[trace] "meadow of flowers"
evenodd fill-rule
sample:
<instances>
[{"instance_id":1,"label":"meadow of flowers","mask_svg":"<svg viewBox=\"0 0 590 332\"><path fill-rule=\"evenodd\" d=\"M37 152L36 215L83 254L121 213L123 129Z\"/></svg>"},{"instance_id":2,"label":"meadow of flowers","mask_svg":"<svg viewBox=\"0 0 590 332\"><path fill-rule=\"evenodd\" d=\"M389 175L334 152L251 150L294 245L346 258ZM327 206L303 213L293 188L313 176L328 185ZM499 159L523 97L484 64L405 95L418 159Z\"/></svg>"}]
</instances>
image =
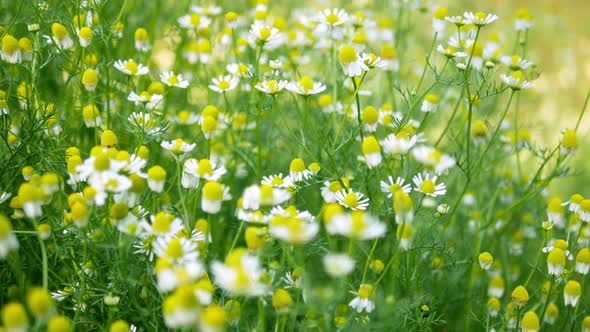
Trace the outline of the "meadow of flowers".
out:
<instances>
[{"instance_id":1,"label":"meadow of flowers","mask_svg":"<svg viewBox=\"0 0 590 332\"><path fill-rule=\"evenodd\" d=\"M478 8L448 8L424 0L385 0L335 6L328 2L242 1L27 0L1 1L0 20L0 331L281 331L590 331L590 304L585 284L590 265L590 192L571 192L562 197L548 189L560 178L585 175L570 165L586 158L576 151L584 141L583 125L588 96L572 111L560 136L546 142L535 142L524 120L539 116L526 104L541 70L530 54L530 36L541 21L525 8L509 14L484 12L485 2Z\"/></svg>"}]
</instances>

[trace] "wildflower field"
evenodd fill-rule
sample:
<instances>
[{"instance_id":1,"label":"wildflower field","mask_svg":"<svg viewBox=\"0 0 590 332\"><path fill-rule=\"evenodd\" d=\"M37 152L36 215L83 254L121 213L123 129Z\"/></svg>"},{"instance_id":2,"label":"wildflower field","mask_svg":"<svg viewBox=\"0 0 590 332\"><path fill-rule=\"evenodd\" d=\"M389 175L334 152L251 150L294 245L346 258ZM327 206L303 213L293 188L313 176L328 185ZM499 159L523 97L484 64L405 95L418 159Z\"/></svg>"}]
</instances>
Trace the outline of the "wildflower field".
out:
<instances>
[{"instance_id":1,"label":"wildflower field","mask_svg":"<svg viewBox=\"0 0 590 332\"><path fill-rule=\"evenodd\" d=\"M586 281L590 268L590 199L587 149L589 87L570 78L589 69L574 66L543 81L545 63L567 62L546 39L571 39L542 5L517 9L503 1L442 1L402 0L350 1L235 0L215 1L165 0L0 0L0 331L106 331L115 332L138 331L590 331L590 305ZM541 95L566 98L563 103L543 102Z\"/></svg>"}]
</instances>

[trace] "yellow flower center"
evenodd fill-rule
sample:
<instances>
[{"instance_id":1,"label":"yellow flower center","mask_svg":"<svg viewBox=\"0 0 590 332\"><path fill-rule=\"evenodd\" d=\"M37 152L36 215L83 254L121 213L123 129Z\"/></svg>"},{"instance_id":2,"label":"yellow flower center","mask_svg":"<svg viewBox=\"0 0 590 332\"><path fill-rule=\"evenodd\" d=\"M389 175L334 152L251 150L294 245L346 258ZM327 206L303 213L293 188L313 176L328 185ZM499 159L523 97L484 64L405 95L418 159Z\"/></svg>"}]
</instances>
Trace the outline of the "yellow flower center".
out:
<instances>
[{"instance_id":1,"label":"yellow flower center","mask_svg":"<svg viewBox=\"0 0 590 332\"><path fill-rule=\"evenodd\" d=\"M200 24L200 16L197 14L193 14L191 15L190 16L190 23L191 25L196 27L197 26Z\"/></svg>"},{"instance_id":2,"label":"yellow flower center","mask_svg":"<svg viewBox=\"0 0 590 332\"><path fill-rule=\"evenodd\" d=\"M175 85L179 83L179 81L177 75L171 75L168 79L168 83L172 85Z\"/></svg>"},{"instance_id":3,"label":"yellow flower center","mask_svg":"<svg viewBox=\"0 0 590 332\"><path fill-rule=\"evenodd\" d=\"M198 174L201 178L202 177L206 175L212 175L213 173L213 169L211 163L209 159L203 159L198 162Z\"/></svg>"},{"instance_id":4,"label":"yellow flower center","mask_svg":"<svg viewBox=\"0 0 590 332\"><path fill-rule=\"evenodd\" d=\"M428 180L424 180L422 184L420 186L421 191L426 194L433 194L435 190L435 185L431 180L427 179Z\"/></svg>"},{"instance_id":5,"label":"yellow flower center","mask_svg":"<svg viewBox=\"0 0 590 332\"><path fill-rule=\"evenodd\" d=\"M333 25L339 22L340 19L339 18L336 14L332 13L330 13L330 14L326 16L326 22L330 24L331 25Z\"/></svg>"},{"instance_id":6,"label":"yellow flower center","mask_svg":"<svg viewBox=\"0 0 590 332\"><path fill-rule=\"evenodd\" d=\"M348 45L346 45L340 49L339 56L340 62L343 64L349 64L357 60L358 56L356 51L352 46Z\"/></svg>"},{"instance_id":7,"label":"yellow flower center","mask_svg":"<svg viewBox=\"0 0 590 332\"><path fill-rule=\"evenodd\" d=\"M54 23L53 23L51 27L52 33L55 38L59 40L63 39L68 36L68 33L64 25L56 22Z\"/></svg>"},{"instance_id":8,"label":"yellow flower center","mask_svg":"<svg viewBox=\"0 0 590 332\"><path fill-rule=\"evenodd\" d=\"M2 52L10 54L16 52L19 48L17 39L10 35L5 35L2 39Z\"/></svg>"},{"instance_id":9,"label":"yellow flower center","mask_svg":"<svg viewBox=\"0 0 590 332\"><path fill-rule=\"evenodd\" d=\"M138 69L138 64L134 61L132 60L125 63L124 67L131 75L135 75L137 73Z\"/></svg>"},{"instance_id":10,"label":"yellow flower center","mask_svg":"<svg viewBox=\"0 0 590 332\"><path fill-rule=\"evenodd\" d=\"M218 84L218 88L222 90L226 90L230 88L230 83L224 80L221 80Z\"/></svg>"},{"instance_id":11,"label":"yellow flower center","mask_svg":"<svg viewBox=\"0 0 590 332\"><path fill-rule=\"evenodd\" d=\"M309 91L313 89L313 82L311 78L307 76L303 76L300 80L299 84L303 89L305 92Z\"/></svg>"},{"instance_id":12,"label":"yellow flower center","mask_svg":"<svg viewBox=\"0 0 590 332\"><path fill-rule=\"evenodd\" d=\"M174 238L172 239L171 239L166 249L166 256L175 259L181 258L182 257L184 253L182 245L179 239L178 238Z\"/></svg>"},{"instance_id":13,"label":"yellow flower center","mask_svg":"<svg viewBox=\"0 0 590 332\"><path fill-rule=\"evenodd\" d=\"M345 205L351 208L356 208L358 205L358 198L356 194L351 192L352 193L349 193L344 197L343 202Z\"/></svg>"},{"instance_id":14,"label":"yellow flower center","mask_svg":"<svg viewBox=\"0 0 590 332\"><path fill-rule=\"evenodd\" d=\"M152 228L156 233L161 234L168 233L170 230L172 220L172 216L164 212L159 212L155 217L153 222L152 224Z\"/></svg>"},{"instance_id":15,"label":"yellow flower center","mask_svg":"<svg viewBox=\"0 0 590 332\"><path fill-rule=\"evenodd\" d=\"M261 28L259 33L260 37L261 40L266 41L270 38L271 34L271 30L269 28L265 27L264 27L262 28Z\"/></svg>"},{"instance_id":16,"label":"yellow flower center","mask_svg":"<svg viewBox=\"0 0 590 332\"><path fill-rule=\"evenodd\" d=\"M207 200L216 201L221 201L223 197L223 189L221 184L217 182L209 182L207 183L206 183L203 189L203 195Z\"/></svg>"},{"instance_id":17,"label":"yellow flower center","mask_svg":"<svg viewBox=\"0 0 590 332\"><path fill-rule=\"evenodd\" d=\"M395 183L394 183L389 186L389 191L391 194L395 194L398 191L402 189L402 188L399 184Z\"/></svg>"}]
</instances>

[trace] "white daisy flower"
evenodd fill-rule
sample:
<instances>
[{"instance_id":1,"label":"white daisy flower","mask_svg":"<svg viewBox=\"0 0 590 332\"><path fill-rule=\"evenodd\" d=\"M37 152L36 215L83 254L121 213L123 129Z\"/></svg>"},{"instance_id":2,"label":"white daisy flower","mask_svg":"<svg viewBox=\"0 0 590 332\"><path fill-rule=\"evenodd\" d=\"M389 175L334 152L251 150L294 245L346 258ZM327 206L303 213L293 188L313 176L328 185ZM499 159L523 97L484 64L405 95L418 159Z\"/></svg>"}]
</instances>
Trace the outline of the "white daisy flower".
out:
<instances>
[{"instance_id":1,"label":"white daisy flower","mask_svg":"<svg viewBox=\"0 0 590 332\"><path fill-rule=\"evenodd\" d=\"M498 19L498 16L494 14L490 13L478 12L475 13L471 12L465 12L464 15L463 15L467 24L472 24L478 27L481 27L490 24L494 22Z\"/></svg>"},{"instance_id":2,"label":"white daisy flower","mask_svg":"<svg viewBox=\"0 0 590 332\"><path fill-rule=\"evenodd\" d=\"M340 278L344 277L350 273L354 270L355 262L351 257L345 254L329 253L323 257L323 264L324 268L329 275L335 278Z\"/></svg>"},{"instance_id":3,"label":"white daisy flower","mask_svg":"<svg viewBox=\"0 0 590 332\"><path fill-rule=\"evenodd\" d=\"M427 174L423 176L422 173L418 173L418 174L414 176L413 181L415 185L415 190L421 192L426 195L431 197L435 197L440 196L446 194L446 185L443 183L436 183L437 179L436 175L431 176Z\"/></svg>"},{"instance_id":4,"label":"white daisy flower","mask_svg":"<svg viewBox=\"0 0 590 332\"><path fill-rule=\"evenodd\" d=\"M343 206L352 210L366 210L369 204L369 198L366 198L365 195L359 192L355 192L350 189L342 189L334 195L338 203Z\"/></svg>"},{"instance_id":5,"label":"white daisy flower","mask_svg":"<svg viewBox=\"0 0 590 332\"><path fill-rule=\"evenodd\" d=\"M339 26L344 24L348 21L349 15L343 9L337 8L331 9L325 9L320 12L317 16L315 20L321 24L325 24L332 27Z\"/></svg>"},{"instance_id":6,"label":"white daisy flower","mask_svg":"<svg viewBox=\"0 0 590 332\"><path fill-rule=\"evenodd\" d=\"M374 290L373 286L370 284L361 284L356 294L356 296L349 304L349 306L359 313L365 311L370 314L375 308L375 303L373 302Z\"/></svg>"},{"instance_id":7,"label":"white daisy flower","mask_svg":"<svg viewBox=\"0 0 590 332\"><path fill-rule=\"evenodd\" d=\"M139 76L147 74L149 71L149 69L141 64L136 63L132 58L127 60L119 60L115 61L114 66L115 68L124 73L131 76Z\"/></svg>"},{"instance_id":8,"label":"white daisy flower","mask_svg":"<svg viewBox=\"0 0 590 332\"><path fill-rule=\"evenodd\" d=\"M281 173L277 173L279 174L267 176L263 176L262 181L261 179L261 184L274 187L281 188L289 188L293 186L294 184L289 175L285 176Z\"/></svg>"},{"instance_id":9,"label":"white daisy flower","mask_svg":"<svg viewBox=\"0 0 590 332\"><path fill-rule=\"evenodd\" d=\"M362 240L366 240L378 238L384 236L387 229L386 224L378 220L378 219L363 211L357 210L347 214L339 214L333 217L326 226L329 233L342 235L353 239Z\"/></svg>"},{"instance_id":10,"label":"white daisy flower","mask_svg":"<svg viewBox=\"0 0 590 332\"><path fill-rule=\"evenodd\" d=\"M349 77L354 77L361 76L364 70L368 72L369 68L365 63L363 58L359 56L356 50L353 46L347 45L340 48L339 55L340 62L345 75Z\"/></svg>"},{"instance_id":11,"label":"white daisy flower","mask_svg":"<svg viewBox=\"0 0 590 332\"><path fill-rule=\"evenodd\" d=\"M322 92L327 88L324 84L320 82L314 82L311 78L307 76L303 76L298 82L291 82L287 84L286 89L294 93L305 96L314 95Z\"/></svg>"},{"instance_id":12,"label":"white daisy flower","mask_svg":"<svg viewBox=\"0 0 590 332\"><path fill-rule=\"evenodd\" d=\"M181 74L175 75L173 71L169 71L161 74L160 77L161 82L162 82L168 86L175 87L183 88L187 88L189 85L189 81L184 79L182 75Z\"/></svg>"},{"instance_id":13,"label":"white daisy flower","mask_svg":"<svg viewBox=\"0 0 590 332\"><path fill-rule=\"evenodd\" d=\"M219 77L213 78L209 87L212 90L219 93L223 93L234 90L238 86L239 80L237 77L229 75L220 75Z\"/></svg>"},{"instance_id":14,"label":"white daisy flower","mask_svg":"<svg viewBox=\"0 0 590 332\"><path fill-rule=\"evenodd\" d=\"M252 185L245 189L242 197L243 199L243 208L251 210L258 210L262 206L273 206L278 205L286 201L291 197L290 193L286 190L281 188L277 188L266 185Z\"/></svg>"},{"instance_id":15,"label":"white daisy flower","mask_svg":"<svg viewBox=\"0 0 590 332\"><path fill-rule=\"evenodd\" d=\"M381 192L386 193L388 198L392 198L398 190L402 190L404 193L409 194L412 189L410 183L406 184L405 179L401 177L397 177L395 181L392 176L388 176L388 181L380 181Z\"/></svg>"},{"instance_id":16,"label":"white daisy flower","mask_svg":"<svg viewBox=\"0 0 590 332\"><path fill-rule=\"evenodd\" d=\"M439 151L438 149L426 146L418 146L412 150L412 154L415 159L422 164L427 167L431 169L438 175L445 173L449 169L455 166L456 162L453 158Z\"/></svg>"},{"instance_id":17,"label":"white daisy flower","mask_svg":"<svg viewBox=\"0 0 590 332\"><path fill-rule=\"evenodd\" d=\"M256 89L267 94L273 95L278 93L280 92L285 88L286 88L289 83L285 80L266 80L255 85Z\"/></svg>"},{"instance_id":18,"label":"white daisy flower","mask_svg":"<svg viewBox=\"0 0 590 332\"><path fill-rule=\"evenodd\" d=\"M190 144L180 138L177 139L172 141L162 141L160 146L166 150L178 155L186 153L191 151L196 147L195 143Z\"/></svg>"},{"instance_id":19,"label":"white daisy flower","mask_svg":"<svg viewBox=\"0 0 590 332\"><path fill-rule=\"evenodd\" d=\"M534 87L533 83L530 82L525 79L524 76L521 71L516 71L510 76L503 74L500 75L500 79L506 84L513 90L515 90L530 89Z\"/></svg>"},{"instance_id":20,"label":"white daisy flower","mask_svg":"<svg viewBox=\"0 0 590 332\"><path fill-rule=\"evenodd\" d=\"M226 172L226 168L222 165L218 167L215 163L207 159L195 160L197 159L190 158L184 162L181 183L184 188L194 188L198 187L199 181L202 178L208 181L218 181Z\"/></svg>"}]
</instances>

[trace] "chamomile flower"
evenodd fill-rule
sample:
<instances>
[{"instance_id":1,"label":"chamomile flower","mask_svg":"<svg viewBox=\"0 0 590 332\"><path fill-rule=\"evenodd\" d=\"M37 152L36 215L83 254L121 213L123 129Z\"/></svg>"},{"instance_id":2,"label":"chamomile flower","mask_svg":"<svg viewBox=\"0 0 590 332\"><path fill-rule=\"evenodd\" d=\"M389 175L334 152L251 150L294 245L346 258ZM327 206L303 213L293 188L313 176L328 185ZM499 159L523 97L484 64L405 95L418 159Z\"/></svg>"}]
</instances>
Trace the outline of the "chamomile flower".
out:
<instances>
[{"instance_id":1,"label":"chamomile flower","mask_svg":"<svg viewBox=\"0 0 590 332\"><path fill-rule=\"evenodd\" d=\"M261 184L264 185L280 188L289 188L293 186L293 182L290 177L289 175L285 176L281 173L276 174L268 176L263 176L262 181L261 179Z\"/></svg>"},{"instance_id":2,"label":"chamomile flower","mask_svg":"<svg viewBox=\"0 0 590 332\"><path fill-rule=\"evenodd\" d=\"M424 98L422 103L421 110L423 112L434 112L438 106L440 102L440 98L437 95L433 94L427 94Z\"/></svg>"},{"instance_id":3,"label":"chamomile flower","mask_svg":"<svg viewBox=\"0 0 590 332\"><path fill-rule=\"evenodd\" d=\"M335 194L336 201L341 205L352 210L366 210L369 204L369 198L366 198L365 195L359 192L356 192L350 189L343 189Z\"/></svg>"},{"instance_id":4,"label":"chamomile flower","mask_svg":"<svg viewBox=\"0 0 590 332\"><path fill-rule=\"evenodd\" d=\"M443 174L451 168L455 166L456 162L453 158L439 151L438 149L426 146L419 146L411 150L412 154L415 159L426 167L434 171L438 175Z\"/></svg>"},{"instance_id":5,"label":"chamomile flower","mask_svg":"<svg viewBox=\"0 0 590 332\"><path fill-rule=\"evenodd\" d=\"M387 67L387 63L381 59L382 58L378 56L373 53L362 53L361 56L365 65L370 69L382 68L386 68Z\"/></svg>"},{"instance_id":6,"label":"chamomile flower","mask_svg":"<svg viewBox=\"0 0 590 332\"><path fill-rule=\"evenodd\" d=\"M302 76L298 82L291 82L287 84L286 89L294 93L305 96L314 95L322 92L327 88L324 84L320 82L315 82L308 76Z\"/></svg>"},{"instance_id":7,"label":"chamomile flower","mask_svg":"<svg viewBox=\"0 0 590 332\"><path fill-rule=\"evenodd\" d=\"M7 217L0 213L0 259L6 259L6 258L10 252L18 250L19 246L19 243L16 236L12 230L12 225L10 221Z\"/></svg>"},{"instance_id":8,"label":"chamomile flower","mask_svg":"<svg viewBox=\"0 0 590 332\"><path fill-rule=\"evenodd\" d=\"M305 162L300 158L295 158L290 162L289 173L290 178L294 183L309 179L313 174L310 170L306 169Z\"/></svg>"},{"instance_id":9,"label":"chamomile flower","mask_svg":"<svg viewBox=\"0 0 590 332\"><path fill-rule=\"evenodd\" d=\"M349 45L345 45L339 49L339 59L343 70L345 75L351 77L361 76L364 70L368 72L369 68L365 63L362 57L359 56L355 48Z\"/></svg>"},{"instance_id":10,"label":"chamomile flower","mask_svg":"<svg viewBox=\"0 0 590 332\"><path fill-rule=\"evenodd\" d=\"M494 275L490 280L488 288L488 296L493 297L501 298L504 293L505 287L505 283L503 277L500 275Z\"/></svg>"},{"instance_id":11,"label":"chamomile flower","mask_svg":"<svg viewBox=\"0 0 590 332\"><path fill-rule=\"evenodd\" d=\"M185 125L190 125L195 124L199 120L199 116L193 112L191 112L187 110L181 110L175 115L171 117L171 121L172 121L178 124Z\"/></svg>"},{"instance_id":12,"label":"chamomile flower","mask_svg":"<svg viewBox=\"0 0 590 332\"><path fill-rule=\"evenodd\" d=\"M331 9L325 9L320 12L317 16L316 20L321 24L325 24L333 28L334 27L342 25L346 23L349 17L349 15L343 9L337 8Z\"/></svg>"},{"instance_id":13,"label":"chamomile flower","mask_svg":"<svg viewBox=\"0 0 590 332\"><path fill-rule=\"evenodd\" d=\"M356 296L348 305L359 313L365 311L368 313L370 313L374 310L375 306L373 299L375 291L373 285L369 284L361 284L357 292L356 291Z\"/></svg>"},{"instance_id":14,"label":"chamomile flower","mask_svg":"<svg viewBox=\"0 0 590 332\"><path fill-rule=\"evenodd\" d=\"M238 248L229 252L225 259L224 263L215 260L211 265L211 268L215 283L225 291L234 296L259 296L266 293L266 286L261 282L262 272L257 257L247 253L246 249L242 248Z\"/></svg>"},{"instance_id":15,"label":"chamomile flower","mask_svg":"<svg viewBox=\"0 0 590 332\"><path fill-rule=\"evenodd\" d=\"M554 225L562 229L565 225L564 223L565 219L564 213L565 209L560 198L554 198L549 201L547 208L547 215L549 224Z\"/></svg>"},{"instance_id":16,"label":"chamomile flower","mask_svg":"<svg viewBox=\"0 0 590 332\"><path fill-rule=\"evenodd\" d=\"M394 211L396 215L396 223L399 224L412 223L414 215L413 202L410 196L402 190L397 190L394 194Z\"/></svg>"},{"instance_id":17,"label":"chamomile flower","mask_svg":"<svg viewBox=\"0 0 590 332\"><path fill-rule=\"evenodd\" d=\"M333 203L337 202L336 195L338 192L344 189L347 189L351 186L347 178L343 178L342 179L331 181L325 181L321 189L321 194L323 198L326 203Z\"/></svg>"},{"instance_id":18,"label":"chamomile flower","mask_svg":"<svg viewBox=\"0 0 590 332\"><path fill-rule=\"evenodd\" d=\"M448 15L449 13L447 8L445 7L439 7L435 9L433 13L432 24L433 31L436 33L442 34L445 30L447 21L445 19Z\"/></svg>"},{"instance_id":19,"label":"chamomile flower","mask_svg":"<svg viewBox=\"0 0 590 332\"><path fill-rule=\"evenodd\" d=\"M522 327L521 331L524 332L538 332L540 329L540 323L538 315L533 311L529 311L523 315L522 320Z\"/></svg>"},{"instance_id":20,"label":"chamomile flower","mask_svg":"<svg viewBox=\"0 0 590 332\"><path fill-rule=\"evenodd\" d=\"M582 248L578 253L576 256L575 263L575 271L580 274L585 275L589 273L590 271L590 250L587 248Z\"/></svg>"},{"instance_id":21,"label":"chamomile flower","mask_svg":"<svg viewBox=\"0 0 590 332\"><path fill-rule=\"evenodd\" d=\"M381 181L380 184L381 192L386 193L388 198L393 198L396 192L400 190L409 195L412 189L410 183L406 184L404 178L398 177L394 180L393 176L388 176L387 181Z\"/></svg>"},{"instance_id":22,"label":"chamomile flower","mask_svg":"<svg viewBox=\"0 0 590 332\"><path fill-rule=\"evenodd\" d=\"M142 28L137 28L134 33L135 47L136 50L142 52L146 52L150 50L151 46L149 40L149 35L146 29Z\"/></svg>"},{"instance_id":23,"label":"chamomile flower","mask_svg":"<svg viewBox=\"0 0 590 332\"><path fill-rule=\"evenodd\" d=\"M360 210L356 210L348 214L341 214L334 216L326 226L328 233L342 235L353 239L362 240L366 240L378 238L384 236L387 229L387 225L376 218L365 212Z\"/></svg>"},{"instance_id":24,"label":"chamomile flower","mask_svg":"<svg viewBox=\"0 0 590 332\"><path fill-rule=\"evenodd\" d=\"M174 264L181 265L197 261L199 256L196 243L184 237L159 237L153 244L153 251L157 257L166 259L168 261Z\"/></svg>"},{"instance_id":25,"label":"chamomile flower","mask_svg":"<svg viewBox=\"0 0 590 332\"><path fill-rule=\"evenodd\" d=\"M177 235L183 227L182 221L170 213L165 211L160 211L154 215L150 216L150 222L144 220L140 222L140 226L145 234L151 235L157 237L166 237L166 238Z\"/></svg>"},{"instance_id":26,"label":"chamomile flower","mask_svg":"<svg viewBox=\"0 0 590 332\"><path fill-rule=\"evenodd\" d=\"M51 25L51 29L52 35L50 36L44 36L46 40L50 43L55 44L57 47L65 50L73 47L74 43L68 32L66 28L62 23L55 22Z\"/></svg>"},{"instance_id":27,"label":"chamomile flower","mask_svg":"<svg viewBox=\"0 0 590 332\"><path fill-rule=\"evenodd\" d=\"M167 71L169 72L165 72L160 75L160 81L168 86L175 87L183 88L183 89L188 87L189 85L189 81L184 79L182 75L180 74L176 74L171 71Z\"/></svg>"},{"instance_id":28,"label":"chamomile flower","mask_svg":"<svg viewBox=\"0 0 590 332\"><path fill-rule=\"evenodd\" d=\"M384 64L383 70L388 71L397 72L399 69L399 60L397 57L397 52L393 45L387 44L385 44L382 48L380 54L382 60Z\"/></svg>"},{"instance_id":29,"label":"chamomile flower","mask_svg":"<svg viewBox=\"0 0 590 332\"><path fill-rule=\"evenodd\" d=\"M274 95L282 91L282 90L286 88L289 83L288 81L284 80L266 80L264 81L256 84L255 87L258 90L262 92L270 95Z\"/></svg>"},{"instance_id":30,"label":"chamomile flower","mask_svg":"<svg viewBox=\"0 0 590 332\"><path fill-rule=\"evenodd\" d=\"M400 155L408 153L416 144L418 141L418 136L403 130L396 134L392 134L388 135L385 139L380 142L383 148L383 152L387 155Z\"/></svg>"},{"instance_id":31,"label":"chamomile flower","mask_svg":"<svg viewBox=\"0 0 590 332\"><path fill-rule=\"evenodd\" d=\"M578 281L574 280L569 280L566 284L563 291L564 293L564 303L567 308L567 306L576 307L577 305L579 300L582 293L582 289L580 284Z\"/></svg>"},{"instance_id":32,"label":"chamomile flower","mask_svg":"<svg viewBox=\"0 0 590 332\"><path fill-rule=\"evenodd\" d=\"M526 305L529 301L529 294L525 287L524 288L521 284L515 288L511 294L511 297L512 303L515 307L520 308L521 308Z\"/></svg>"},{"instance_id":33,"label":"chamomile flower","mask_svg":"<svg viewBox=\"0 0 590 332\"><path fill-rule=\"evenodd\" d=\"M566 129L562 131L561 142L561 152L564 154L569 154L574 155L578 147L578 136L575 130L567 129Z\"/></svg>"},{"instance_id":34,"label":"chamomile flower","mask_svg":"<svg viewBox=\"0 0 590 332\"><path fill-rule=\"evenodd\" d=\"M252 65L243 63L231 63L233 64L228 64L226 68L228 72L235 76L244 78L249 77L252 75L252 69L253 71Z\"/></svg>"},{"instance_id":35,"label":"chamomile flower","mask_svg":"<svg viewBox=\"0 0 590 332\"><path fill-rule=\"evenodd\" d=\"M510 69L516 71L529 69L528 68L533 65L533 63L528 60L522 58L518 55L514 55L512 56L503 56L499 59L503 64L509 67Z\"/></svg>"},{"instance_id":36,"label":"chamomile flower","mask_svg":"<svg viewBox=\"0 0 590 332\"><path fill-rule=\"evenodd\" d=\"M483 270L489 270L493 263L493 256L488 252L483 252L478 256L478 260L480 265Z\"/></svg>"},{"instance_id":37,"label":"chamomile flower","mask_svg":"<svg viewBox=\"0 0 590 332\"><path fill-rule=\"evenodd\" d=\"M102 123L102 121L99 110L98 109L94 104L90 104L83 107L82 112L83 117L85 124L87 128L99 127Z\"/></svg>"},{"instance_id":38,"label":"chamomile flower","mask_svg":"<svg viewBox=\"0 0 590 332\"><path fill-rule=\"evenodd\" d=\"M164 168L158 165L157 165L150 168L147 173L147 180L149 188L153 191L157 193L161 193L163 191L166 178L166 172Z\"/></svg>"},{"instance_id":39,"label":"chamomile flower","mask_svg":"<svg viewBox=\"0 0 590 332\"><path fill-rule=\"evenodd\" d=\"M180 138L175 139L177 140L169 141L162 141L161 143L161 147L171 152L176 155L181 155L191 151L196 147L196 143L188 143L182 139Z\"/></svg>"},{"instance_id":40,"label":"chamomile flower","mask_svg":"<svg viewBox=\"0 0 590 332\"><path fill-rule=\"evenodd\" d=\"M418 173L418 174L414 176L413 181L415 185L415 191L421 192L427 196L434 197L440 196L446 194L446 185L443 183L437 183L437 175L432 175L427 174L423 176L422 173Z\"/></svg>"},{"instance_id":41,"label":"chamomile flower","mask_svg":"<svg viewBox=\"0 0 590 332\"><path fill-rule=\"evenodd\" d=\"M584 199L579 203L580 207L578 213L581 220L587 223L590 223L590 199Z\"/></svg>"},{"instance_id":42,"label":"chamomile flower","mask_svg":"<svg viewBox=\"0 0 590 332\"><path fill-rule=\"evenodd\" d=\"M450 59L454 58L458 58L467 57L467 53L459 51L455 48L453 46L449 46L445 47L442 45L438 45L437 50L440 53L446 57Z\"/></svg>"},{"instance_id":43,"label":"chamomile flower","mask_svg":"<svg viewBox=\"0 0 590 332\"><path fill-rule=\"evenodd\" d=\"M214 214L218 213L221 209L222 202L232 199L229 192L229 188L225 186L218 182L212 181L208 181L203 187L202 195L201 200L201 209L205 212L210 214Z\"/></svg>"},{"instance_id":44,"label":"chamomile flower","mask_svg":"<svg viewBox=\"0 0 590 332\"><path fill-rule=\"evenodd\" d=\"M520 71L515 71L512 75L508 76L509 75L501 74L500 76L501 80L513 90L517 90L516 91L524 89L530 89L534 87L534 85L530 82L525 79L523 73Z\"/></svg>"},{"instance_id":45,"label":"chamomile flower","mask_svg":"<svg viewBox=\"0 0 590 332\"><path fill-rule=\"evenodd\" d=\"M375 167L379 165L382 161L381 149L378 140L373 136L368 136L363 140L362 145L362 151L365 161L367 165L370 169Z\"/></svg>"},{"instance_id":46,"label":"chamomile flower","mask_svg":"<svg viewBox=\"0 0 590 332\"><path fill-rule=\"evenodd\" d=\"M243 200L243 208L250 210L257 210L261 207L269 207L278 205L288 200L291 196L287 190L266 185L253 185L246 188L242 196Z\"/></svg>"},{"instance_id":47,"label":"chamomile flower","mask_svg":"<svg viewBox=\"0 0 590 332\"><path fill-rule=\"evenodd\" d=\"M490 13L478 12L475 13L471 12L465 12L464 17L466 21L466 23L475 25L477 27L481 27L490 24L494 22L498 19L498 16L494 14Z\"/></svg>"},{"instance_id":48,"label":"chamomile flower","mask_svg":"<svg viewBox=\"0 0 590 332\"><path fill-rule=\"evenodd\" d=\"M319 231L319 224L313 221L309 221L309 218L299 218L296 216L286 216L279 214L275 214L268 223L269 227L269 233L274 237L294 245L300 245L310 241Z\"/></svg>"},{"instance_id":49,"label":"chamomile flower","mask_svg":"<svg viewBox=\"0 0 590 332\"><path fill-rule=\"evenodd\" d=\"M525 31L533 27L534 26L533 19L533 18L529 13L527 9L522 8L517 11L516 15L515 26L515 30L518 31Z\"/></svg>"},{"instance_id":50,"label":"chamomile flower","mask_svg":"<svg viewBox=\"0 0 590 332\"><path fill-rule=\"evenodd\" d=\"M1 39L1 44L2 48L0 54L2 59L8 63L13 64L20 63L22 58L21 57L21 52L18 44L18 40L11 35L7 34Z\"/></svg>"},{"instance_id":51,"label":"chamomile flower","mask_svg":"<svg viewBox=\"0 0 590 332\"><path fill-rule=\"evenodd\" d=\"M78 36L79 42L81 47L85 48L89 46L90 46L92 40L93 34L93 32L91 28L87 27L82 27L78 32Z\"/></svg>"},{"instance_id":52,"label":"chamomile flower","mask_svg":"<svg viewBox=\"0 0 590 332\"><path fill-rule=\"evenodd\" d=\"M355 262L349 255L333 253L329 253L324 256L322 260L325 271L331 276L335 278L340 278L344 277L349 274L354 270Z\"/></svg>"},{"instance_id":53,"label":"chamomile flower","mask_svg":"<svg viewBox=\"0 0 590 332\"><path fill-rule=\"evenodd\" d=\"M259 23L251 24L250 31L250 35L255 38L256 42L264 45L265 44L272 41L277 39L279 36L279 31L277 28L271 27L267 25Z\"/></svg>"},{"instance_id":54,"label":"chamomile flower","mask_svg":"<svg viewBox=\"0 0 590 332\"><path fill-rule=\"evenodd\" d=\"M115 61L114 66L116 69L128 75L133 76L141 76L147 74L149 71L149 69L141 64L139 64L132 59L126 60L119 60Z\"/></svg>"},{"instance_id":55,"label":"chamomile flower","mask_svg":"<svg viewBox=\"0 0 590 332\"><path fill-rule=\"evenodd\" d=\"M163 96L159 94L153 94L147 91L142 91L139 95L134 92L131 92L128 97L127 100L132 102L136 105L145 105L146 109L151 110L158 109L162 106L163 102Z\"/></svg>"},{"instance_id":56,"label":"chamomile flower","mask_svg":"<svg viewBox=\"0 0 590 332\"><path fill-rule=\"evenodd\" d=\"M184 15L178 18L178 22L181 27L188 29L197 29L208 28L212 20L206 16L197 14L198 13L193 13L188 15Z\"/></svg>"},{"instance_id":57,"label":"chamomile flower","mask_svg":"<svg viewBox=\"0 0 590 332\"><path fill-rule=\"evenodd\" d=\"M6 92L2 90L0 90L0 116L3 115L8 115L9 113L9 109L8 104L6 100Z\"/></svg>"},{"instance_id":58,"label":"chamomile flower","mask_svg":"<svg viewBox=\"0 0 590 332\"><path fill-rule=\"evenodd\" d=\"M234 90L238 86L239 80L237 77L229 75L220 75L219 77L213 78L209 87L212 90L219 93L223 93Z\"/></svg>"},{"instance_id":59,"label":"chamomile flower","mask_svg":"<svg viewBox=\"0 0 590 332\"><path fill-rule=\"evenodd\" d=\"M369 131L370 132L375 132L377 129L379 122L379 113L375 107L371 106L367 106L362 110L361 115L361 122L363 123L365 130Z\"/></svg>"},{"instance_id":60,"label":"chamomile flower","mask_svg":"<svg viewBox=\"0 0 590 332\"><path fill-rule=\"evenodd\" d=\"M199 180L203 178L209 181L218 181L226 172L226 168L222 165L220 166L208 159L204 159L198 160L191 158L184 162L181 183L184 188L196 188L199 184Z\"/></svg>"},{"instance_id":61,"label":"chamomile flower","mask_svg":"<svg viewBox=\"0 0 590 332\"><path fill-rule=\"evenodd\" d=\"M8 332L24 332L28 330L29 325L29 321L27 313L23 305L17 302L8 302L2 306L2 320L4 325L4 329Z\"/></svg>"}]
</instances>

